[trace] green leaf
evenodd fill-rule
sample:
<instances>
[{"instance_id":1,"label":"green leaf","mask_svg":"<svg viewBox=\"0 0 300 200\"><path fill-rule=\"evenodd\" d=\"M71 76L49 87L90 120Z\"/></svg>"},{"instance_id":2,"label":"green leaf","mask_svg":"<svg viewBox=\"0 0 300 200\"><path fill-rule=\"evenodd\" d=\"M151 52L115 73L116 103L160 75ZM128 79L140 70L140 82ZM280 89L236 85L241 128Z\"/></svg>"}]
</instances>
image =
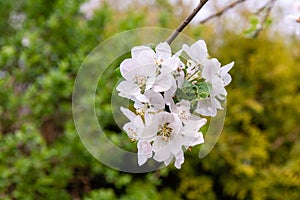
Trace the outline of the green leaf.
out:
<instances>
[{"instance_id":1,"label":"green leaf","mask_svg":"<svg viewBox=\"0 0 300 200\"><path fill-rule=\"evenodd\" d=\"M210 84L206 82L201 82L196 84L197 88L197 97L200 98L204 98L208 97L210 93L209 92L211 89L211 84Z\"/></svg>"},{"instance_id":2,"label":"green leaf","mask_svg":"<svg viewBox=\"0 0 300 200\"><path fill-rule=\"evenodd\" d=\"M118 75L118 77L122 78L122 75L120 71L120 67L119 67L114 70L117 75Z\"/></svg>"},{"instance_id":3,"label":"green leaf","mask_svg":"<svg viewBox=\"0 0 300 200\"><path fill-rule=\"evenodd\" d=\"M194 84L188 81L185 81L182 86L182 87L177 89L176 93L176 97L178 101L182 100L183 99L191 101L196 101L205 98L209 96L209 91L211 90L211 86L209 83L203 82L198 83Z\"/></svg>"}]
</instances>

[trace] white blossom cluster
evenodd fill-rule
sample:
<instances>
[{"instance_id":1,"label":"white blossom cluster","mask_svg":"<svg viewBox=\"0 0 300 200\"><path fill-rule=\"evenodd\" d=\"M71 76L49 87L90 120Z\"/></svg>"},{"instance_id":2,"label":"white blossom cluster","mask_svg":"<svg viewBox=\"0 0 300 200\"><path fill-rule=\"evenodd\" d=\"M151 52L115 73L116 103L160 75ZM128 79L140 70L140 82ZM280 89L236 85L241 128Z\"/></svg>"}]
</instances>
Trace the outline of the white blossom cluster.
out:
<instances>
[{"instance_id":1,"label":"white blossom cluster","mask_svg":"<svg viewBox=\"0 0 300 200\"><path fill-rule=\"evenodd\" d=\"M123 127L127 134L132 140L137 141L138 155L138 164L143 165L150 157L159 162L163 162L167 166L175 157L175 167L179 169L184 161L184 150L204 142L203 135L200 128L206 124L208 116L216 116L218 109L223 109L221 105L221 101L225 100L227 93L224 87L231 82L231 76L227 73L233 66L234 62L222 67L217 59L209 57L206 45L203 40L199 40L191 46L184 44L181 50L173 54L168 43L161 43L156 46L155 50L147 46L136 46L131 51L131 58L124 60L120 65L120 73L124 79L116 88L118 92L119 96L127 98L133 103L131 109L121 107L121 111L130 120ZM183 59L180 55L184 53L187 53L188 59Z\"/></svg>"}]
</instances>

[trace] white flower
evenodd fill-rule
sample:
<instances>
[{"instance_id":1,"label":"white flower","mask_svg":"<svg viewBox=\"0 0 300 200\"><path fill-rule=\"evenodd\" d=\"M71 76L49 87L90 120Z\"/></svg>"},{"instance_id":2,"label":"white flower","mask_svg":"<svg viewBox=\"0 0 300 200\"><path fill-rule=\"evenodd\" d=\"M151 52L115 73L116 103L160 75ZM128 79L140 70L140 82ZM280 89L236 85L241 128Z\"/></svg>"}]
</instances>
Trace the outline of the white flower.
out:
<instances>
[{"instance_id":1,"label":"white flower","mask_svg":"<svg viewBox=\"0 0 300 200\"><path fill-rule=\"evenodd\" d=\"M128 98L133 100L137 99L141 101L147 101L147 98L143 95L145 91L151 89L154 84L156 77L155 75L156 71L156 67L152 65L142 64L139 63L135 60L129 59L125 59L121 64L120 68L122 75L125 79L125 81L122 81L116 88L119 93L120 96Z\"/></svg>"},{"instance_id":2,"label":"white flower","mask_svg":"<svg viewBox=\"0 0 300 200\"><path fill-rule=\"evenodd\" d=\"M154 52L150 47L144 46L140 46L134 47L131 51L132 58L148 64L152 64L158 67L160 72L163 73L170 73L176 70L180 63L180 58L179 60L178 55L174 55L172 56L171 48L168 43L164 42L157 45Z\"/></svg>"},{"instance_id":3,"label":"white flower","mask_svg":"<svg viewBox=\"0 0 300 200\"><path fill-rule=\"evenodd\" d=\"M185 125L182 131L183 138L182 139L182 144L186 147L191 147L200 144L204 143L204 140L202 132L200 132L200 128L204 126L207 122L207 119L205 118L201 118L197 116L193 115L191 115L187 121L186 120Z\"/></svg>"},{"instance_id":4,"label":"white flower","mask_svg":"<svg viewBox=\"0 0 300 200\"><path fill-rule=\"evenodd\" d=\"M149 139L153 141L152 148L154 152L154 159L159 162L164 162L167 166L175 155L181 151L182 151L181 145L180 135L180 131L183 129L182 124L179 118L176 114L172 113L164 112L160 112L153 117L153 121L149 126L145 128L142 134L144 139L149 140Z\"/></svg>"},{"instance_id":5,"label":"white flower","mask_svg":"<svg viewBox=\"0 0 300 200\"><path fill-rule=\"evenodd\" d=\"M134 108L135 108L137 113L144 117L145 121L145 124L148 125L151 123L153 115L165 109L165 103L163 98L161 94L153 91L151 90L149 90L145 92L145 96L147 99L147 101L143 102L136 100L134 104Z\"/></svg>"},{"instance_id":6,"label":"white flower","mask_svg":"<svg viewBox=\"0 0 300 200\"><path fill-rule=\"evenodd\" d=\"M192 60L201 65L204 66L209 58L208 52L206 44L204 40L200 40L191 45L191 47L190 47L185 44L184 44L182 48Z\"/></svg>"},{"instance_id":7,"label":"white flower","mask_svg":"<svg viewBox=\"0 0 300 200\"><path fill-rule=\"evenodd\" d=\"M294 30L297 35L299 35L300 33L300 13L297 17L297 15L290 15L286 16L285 20L287 24L289 24Z\"/></svg>"},{"instance_id":8,"label":"white flower","mask_svg":"<svg viewBox=\"0 0 300 200\"><path fill-rule=\"evenodd\" d=\"M195 43L191 46L183 45L182 49L173 56L169 44L160 42L154 50L146 46L137 46L131 49L131 55L132 57L123 61L120 66L120 71L124 79L116 88L120 96L127 98L133 101L134 111L121 107L121 111L130 120L123 127L128 136L133 140L137 140L138 158L138 163L141 167L150 157L159 162L164 162L165 165L169 165L172 160L175 159L175 167L179 169L184 162L184 150L204 142L203 134L200 130L207 122L207 118L202 118L193 114L193 110L203 116L216 116L218 109L223 109L221 103L225 99L227 92L225 88L232 80L230 74L228 73L233 66L233 62L222 67L218 60L209 58L205 41L201 40ZM190 58L185 65L178 57L184 50ZM196 110L194 107L197 102Z\"/></svg>"},{"instance_id":9,"label":"white flower","mask_svg":"<svg viewBox=\"0 0 300 200\"><path fill-rule=\"evenodd\" d=\"M152 152L152 147L149 141L144 140L140 140L140 142L139 140L137 144L138 152L138 163L140 166L144 164L148 159L149 158L151 158L153 153Z\"/></svg>"},{"instance_id":10,"label":"white flower","mask_svg":"<svg viewBox=\"0 0 300 200\"><path fill-rule=\"evenodd\" d=\"M208 116L215 117L218 109L223 109L223 108L220 103L217 99L211 96L204 99L198 101L198 103L197 107L195 111L196 112L204 116Z\"/></svg>"},{"instance_id":11,"label":"white flower","mask_svg":"<svg viewBox=\"0 0 300 200\"><path fill-rule=\"evenodd\" d=\"M207 65L204 66L202 73L202 77L211 85L210 91L210 96L204 99L199 100L197 108L195 111L200 114L204 116L216 116L218 108L219 109L223 109L221 105L220 100L225 100L226 95L227 97L227 92L225 88L231 81L231 77L228 73L228 71L232 68L234 64L233 62L226 65L221 68L221 65L218 60L214 58L207 62Z\"/></svg>"},{"instance_id":12,"label":"white flower","mask_svg":"<svg viewBox=\"0 0 300 200\"><path fill-rule=\"evenodd\" d=\"M181 101L175 104L173 103L175 102L171 102L170 106L171 112L176 113L179 117L182 123L186 123L191 115L190 110L190 102L186 100L181 100Z\"/></svg>"},{"instance_id":13,"label":"white flower","mask_svg":"<svg viewBox=\"0 0 300 200\"><path fill-rule=\"evenodd\" d=\"M139 140L141 135L144 128L144 123L141 116L139 115L134 114L133 112L128 109L122 107L120 108L123 113L123 114L131 121L127 123L123 126L123 128L129 137L133 140Z\"/></svg>"},{"instance_id":14,"label":"white flower","mask_svg":"<svg viewBox=\"0 0 300 200\"><path fill-rule=\"evenodd\" d=\"M164 92L170 89L171 88L176 86L174 77L171 73L177 70L180 65L180 60L177 55L172 55L171 49L168 43L164 42L157 45L156 49L155 47L155 53L151 48L151 54L149 50L147 58L148 60L150 56L150 61L154 62L154 63L157 67L157 76L153 89L156 92Z\"/></svg>"},{"instance_id":15,"label":"white flower","mask_svg":"<svg viewBox=\"0 0 300 200\"><path fill-rule=\"evenodd\" d=\"M151 89L155 92L164 92L172 88L176 87L176 82L173 75L171 73L177 70L180 64L180 60L176 55L172 56L170 46L166 43L161 43L156 47L155 52L149 47L145 46L139 46L135 47L131 50L131 54L132 58L123 61L120 66L120 71L125 80L120 83L117 88L120 96L128 98L133 100L136 99L143 102L148 101L144 94L144 92Z\"/></svg>"}]
</instances>

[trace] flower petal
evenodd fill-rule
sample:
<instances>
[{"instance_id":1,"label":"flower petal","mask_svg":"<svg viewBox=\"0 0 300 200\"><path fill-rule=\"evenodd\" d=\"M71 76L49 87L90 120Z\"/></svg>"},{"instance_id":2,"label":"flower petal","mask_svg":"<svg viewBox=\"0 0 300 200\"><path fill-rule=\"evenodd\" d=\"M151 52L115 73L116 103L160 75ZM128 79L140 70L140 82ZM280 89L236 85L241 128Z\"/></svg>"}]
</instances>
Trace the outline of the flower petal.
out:
<instances>
[{"instance_id":1,"label":"flower petal","mask_svg":"<svg viewBox=\"0 0 300 200\"><path fill-rule=\"evenodd\" d=\"M119 91L119 96L128 98L132 99L132 96L136 96L136 95L140 94L140 89L131 81L123 81L117 86L116 90Z\"/></svg>"},{"instance_id":2,"label":"flower petal","mask_svg":"<svg viewBox=\"0 0 300 200\"><path fill-rule=\"evenodd\" d=\"M120 107L121 112L131 121L133 121L136 116L137 115L128 109L123 107Z\"/></svg>"},{"instance_id":3,"label":"flower petal","mask_svg":"<svg viewBox=\"0 0 300 200\"><path fill-rule=\"evenodd\" d=\"M217 113L217 111L216 107L212 103L210 98L206 98L202 100L197 101L199 102L198 103L197 107L195 111L196 112L204 116L210 116L215 117Z\"/></svg>"},{"instance_id":4,"label":"flower petal","mask_svg":"<svg viewBox=\"0 0 300 200\"><path fill-rule=\"evenodd\" d=\"M152 88L153 88L153 91L158 92L164 92L168 90L172 87L174 77L170 74L160 74L156 79L156 80Z\"/></svg>"},{"instance_id":5,"label":"flower petal","mask_svg":"<svg viewBox=\"0 0 300 200\"><path fill-rule=\"evenodd\" d=\"M226 86L230 83L232 79L229 73L228 75L229 70L230 71L234 64L234 62L232 62L222 67L219 71L220 74L223 80L224 84L224 86Z\"/></svg>"},{"instance_id":6,"label":"flower petal","mask_svg":"<svg viewBox=\"0 0 300 200\"><path fill-rule=\"evenodd\" d=\"M168 160L171 154L170 150L168 149L170 148L164 148L158 151L155 151L155 153L153 159L159 162L165 161Z\"/></svg>"},{"instance_id":7,"label":"flower petal","mask_svg":"<svg viewBox=\"0 0 300 200\"><path fill-rule=\"evenodd\" d=\"M178 152L175 156L175 160L176 158L175 163L176 164L174 164L177 169L180 169L182 164L184 163L184 156L183 151Z\"/></svg>"},{"instance_id":8,"label":"flower petal","mask_svg":"<svg viewBox=\"0 0 300 200\"><path fill-rule=\"evenodd\" d=\"M137 145L138 151L138 163L140 166L144 164L148 159L152 157L152 147L150 143L151 142L145 141L138 141Z\"/></svg>"},{"instance_id":9,"label":"flower petal","mask_svg":"<svg viewBox=\"0 0 300 200\"><path fill-rule=\"evenodd\" d=\"M158 59L162 59L164 61L171 57L171 49L170 45L166 42L164 42L159 44L158 44L155 49L156 53Z\"/></svg>"},{"instance_id":10,"label":"flower petal","mask_svg":"<svg viewBox=\"0 0 300 200\"><path fill-rule=\"evenodd\" d=\"M123 77L126 77L126 74L130 71L134 70L138 65L133 59L125 59L120 65L120 71Z\"/></svg>"},{"instance_id":11,"label":"flower petal","mask_svg":"<svg viewBox=\"0 0 300 200\"><path fill-rule=\"evenodd\" d=\"M161 94L153 91L152 90L148 90L145 92L145 96L149 99L149 103L153 106L158 109L160 109L160 110L165 108L165 103L163 98Z\"/></svg>"},{"instance_id":12,"label":"flower petal","mask_svg":"<svg viewBox=\"0 0 300 200\"><path fill-rule=\"evenodd\" d=\"M207 62L207 63L203 68L202 74L203 78L205 78L207 81L212 82L213 78L217 75L221 65L217 59L212 59Z\"/></svg>"},{"instance_id":13,"label":"flower petal","mask_svg":"<svg viewBox=\"0 0 300 200\"><path fill-rule=\"evenodd\" d=\"M140 46L136 46L132 48L131 53L132 58L136 59L140 58L140 55L142 52L150 55L154 55L155 54L153 50L149 47L142 45Z\"/></svg>"}]
</instances>

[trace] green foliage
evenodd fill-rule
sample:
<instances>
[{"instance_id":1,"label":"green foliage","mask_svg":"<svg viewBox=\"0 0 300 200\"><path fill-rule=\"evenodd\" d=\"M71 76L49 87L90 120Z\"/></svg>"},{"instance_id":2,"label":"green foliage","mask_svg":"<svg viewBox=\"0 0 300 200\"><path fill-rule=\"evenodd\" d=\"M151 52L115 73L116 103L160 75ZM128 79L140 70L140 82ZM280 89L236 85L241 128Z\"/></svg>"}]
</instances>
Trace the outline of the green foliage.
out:
<instances>
[{"instance_id":1,"label":"green foliage","mask_svg":"<svg viewBox=\"0 0 300 200\"><path fill-rule=\"evenodd\" d=\"M1 147L0 164L1 177L0 180L0 196L8 198L21 199L36 199L40 198L55 199L57 198L62 199L68 199L69 195L65 189L72 175L72 171L66 163L59 157L61 153L66 159L67 155L58 148L47 148L41 136L32 128L27 128L6 136L0 142Z\"/></svg>"},{"instance_id":2,"label":"green foliage","mask_svg":"<svg viewBox=\"0 0 300 200\"><path fill-rule=\"evenodd\" d=\"M252 199L256 200L273 199L300 199L300 127L299 122L300 110L299 106L300 98L300 62L299 41L295 40L289 45L285 38L264 36L255 40L241 38L232 33L213 35L210 27L190 27L190 33L210 41L208 45L212 56L220 59L221 63L236 61L231 73L234 81L228 86L227 114L225 127L219 142L208 156L200 160L198 156L199 146L186 153L185 162L180 170L175 170L173 166L148 174L130 174L119 172L103 165L92 157L81 143L72 120L71 103L73 85L77 71L87 54L100 42L121 30L125 30L153 24L165 27L174 27L182 21L172 14L175 9L166 0L160 0L150 8L117 10L105 3L96 10L92 19L88 20L79 11L79 7L83 1L63 0L45 1L22 0L18 1L2 0L0 4L0 174L0 199L120 199L124 200L145 199L159 200L164 199ZM98 84L95 108L100 122L105 128L106 135L117 145L131 150L135 148L135 144L129 141L116 125L111 114L112 110L110 103L111 92L118 78L114 71L122 60L131 55L127 54L113 62L111 71L106 71L105 82ZM210 85L187 85L181 95L194 94L195 98L205 97ZM253 18L250 33L257 27L257 19Z\"/></svg>"}]
</instances>

